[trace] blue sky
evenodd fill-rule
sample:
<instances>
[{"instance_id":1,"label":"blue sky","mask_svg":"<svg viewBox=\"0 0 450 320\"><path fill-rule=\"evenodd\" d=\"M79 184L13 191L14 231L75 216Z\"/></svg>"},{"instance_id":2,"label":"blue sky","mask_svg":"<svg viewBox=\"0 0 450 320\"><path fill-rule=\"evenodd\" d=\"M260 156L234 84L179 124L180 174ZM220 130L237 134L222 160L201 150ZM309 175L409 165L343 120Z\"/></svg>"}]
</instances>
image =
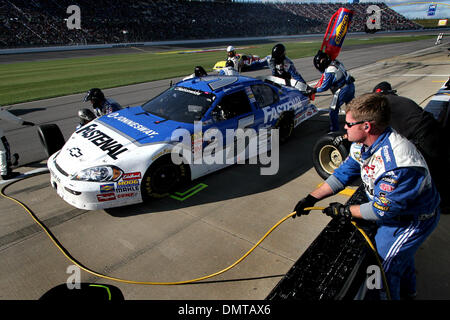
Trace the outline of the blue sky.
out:
<instances>
[{"instance_id":1,"label":"blue sky","mask_svg":"<svg viewBox=\"0 0 450 320\"><path fill-rule=\"evenodd\" d=\"M393 9L408 18L437 18L441 19L446 18L450 18L450 0L436 1L417 1L413 0L409 1L405 0L389 0L385 1L373 0L360 0L360 3L369 2L384 2ZM290 2L299 2L306 3L304 2L325 3L327 2L338 3L340 2L345 3L349 1L345 0L337 0L333 1L327 0L302 0L298 1L292 0L261 0L264 1L277 1L281 2L285 1ZM430 4L433 3L437 4L437 8L435 16L431 17L427 17L427 11Z\"/></svg>"}]
</instances>

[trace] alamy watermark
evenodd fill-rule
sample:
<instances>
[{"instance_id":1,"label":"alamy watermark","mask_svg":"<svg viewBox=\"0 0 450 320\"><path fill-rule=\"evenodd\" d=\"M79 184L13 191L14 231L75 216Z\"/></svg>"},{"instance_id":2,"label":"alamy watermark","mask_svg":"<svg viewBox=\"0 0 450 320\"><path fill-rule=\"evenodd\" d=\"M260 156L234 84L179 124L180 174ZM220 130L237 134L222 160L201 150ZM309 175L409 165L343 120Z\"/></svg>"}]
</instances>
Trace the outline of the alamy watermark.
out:
<instances>
[{"instance_id":1,"label":"alamy watermark","mask_svg":"<svg viewBox=\"0 0 450 320\"><path fill-rule=\"evenodd\" d=\"M368 265L366 272L367 274L366 285L369 290L378 289L382 289L382 276L380 267L377 265L370 265L369 267Z\"/></svg>"},{"instance_id":2,"label":"alamy watermark","mask_svg":"<svg viewBox=\"0 0 450 320\"><path fill-rule=\"evenodd\" d=\"M171 141L177 142L171 151L172 162L176 164L186 163L195 165L199 164L208 165L220 165L245 164L247 159L249 164L260 164L264 166L260 168L261 175L275 175L279 169L279 130L263 128L257 131L251 128L226 129L224 132L216 128L210 128L203 132L203 125L201 121L194 122L194 135L188 129L177 129L172 132Z\"/></svg>"},{"instance_id":3,"label":"alamy watermark","mask_svg":"<svg viewBox=\"0 0 450 320\"><path fill-rule=\"evenodd\" d=\"M381 28L381 10L379 6L375 5L369 5L371 6L367 7L366 12L368 15L366 22L367 29L372 30L380 30Z\"/></svg>"},{"instance_id":4,"label":"alamy watermark","mask_svg":"<svg viewBox=\"0 0 450 320\"><path fill-rule=\"evenodd\" d=\"M81 10L79 6L77 5L70 5L69 7L68 5L66 12L68 14L72 14L66 19L66 24L68 29L70 30L77 29L81 29Z\"/></svg>"},{"instance_id":5,"label":"alamy watermark","mask_svg":"<svg viewBox=\"0 0 450 320\"><path fill-rule=\"evenodd\" d=\"M81 271L79 266L73 265L67 266L66 273L71 275L66 279L66 282L67 288L71 290L74 289L81 289Z\"/></svg>"}]
</instances>

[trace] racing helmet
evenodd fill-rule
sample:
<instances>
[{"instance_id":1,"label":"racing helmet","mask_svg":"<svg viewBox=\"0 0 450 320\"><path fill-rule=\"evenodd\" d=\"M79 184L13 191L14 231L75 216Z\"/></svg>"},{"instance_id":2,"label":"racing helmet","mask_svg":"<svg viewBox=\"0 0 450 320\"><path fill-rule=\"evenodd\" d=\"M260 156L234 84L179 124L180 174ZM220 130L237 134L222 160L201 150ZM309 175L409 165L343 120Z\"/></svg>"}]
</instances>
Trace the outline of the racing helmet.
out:
<instances>
[{"instance_id":1,"label":"racing helmet","mask_svg":"<svg viewBox=\"0 0 450 320\"><path fill-rule=\"evenodd\" d=\"M236 54L235 48L232 46L228 46L227 49L227 55L230 57L234 57Z\"/></svg>"},{"instance_id":2,"label":"racing helmet","mask_svg":"<svg viewBox=\"0 0 450 320\"><path fill-rule=\"evenodd\" d=\"M194 73L195 77L202 77L207 76L207 72L205 70L202 66L196 66L194 70Z\"/></svg>"},{"instance_id":3,"label":"racing helmet","mask_svg":"<svg viewBox=\"0 0 450 320\"><path fill-rule=\"evenodd\" d=\"M332 61L328 54L320 50L319 50L315 56L314 55L313 63L316 69L323 73L328 66L329 66Z\"/></svg>"},{"instance_id":4,"label":"racing helmet","mask_svg":"<svg viewBox=\"0 0 450 320\"><path fill-rule=\"evenodd\" d=\"M272 49L272 57L275 61L277 63L282 63L285 58L286 50L285 46L283 44L279 43L280 44L276 44Z\"/></svg>"},{"instance_id":5,"label":"racing helmet","mask_svg":"<svg viewBox=\"0 0 450 320\"><path fill-rule=\"evenodd\" d=\"M397 90L393 90L390 83L385 81L384 81L382 82L381 82L375 86L372 92L374 93L389 94L396 94Z\"/></svg>"},{"instance_id":6,"label":"racing helmet","mask_svg":"<svg viewBox=\"0 0 450 320\"><path fill-rule=\"evenodd\" d=\"M105 100L105 97L102 91L98 88L93 88L89 90L84 98L84 102L91 101L96 102L100 102Z\"/></svg>"},{"instance_id":7,"label":"racing helmet","mask_svg":"<svg viewBox=\"0 0 450 320\"><path fill-rule=\"evenodd\" d=\"M85 108L78 110L78 116L80 119L80 124L84 125L96 118L95 114L90 110Z\"/></svg>"}]
</instances>

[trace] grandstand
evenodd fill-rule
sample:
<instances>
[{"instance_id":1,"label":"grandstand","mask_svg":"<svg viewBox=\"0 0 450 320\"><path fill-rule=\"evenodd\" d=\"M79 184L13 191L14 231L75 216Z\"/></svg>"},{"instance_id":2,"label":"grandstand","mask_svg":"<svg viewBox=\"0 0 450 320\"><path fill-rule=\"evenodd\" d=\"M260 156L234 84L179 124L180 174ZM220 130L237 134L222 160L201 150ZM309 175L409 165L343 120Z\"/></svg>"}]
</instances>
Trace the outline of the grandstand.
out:
<instances>
[{"instance_id":1,"label":"grandstand","mask_svg":"<svg viewBox=\"0 0 450 320\"><path fill-rule=\"evenodd\" d=\"M0 48L9 48L42 46L116 43L239 37L253 37L318 33L323 34L331 16L339 7L354 9L355 13L349 32L363 31L367 17L366 10L370 3L338 3L334 4L326 3L320 4L288 2L256 2L157 0L98 0L94 2L86 0L0 0L0 20L2 32L0 34ZM381 26L383 30L413 30L422 28L381 3L374 3L383 10ZM81 10L81 30L68 30L66 20L69 16L66 11L69 5L78 5Z\"/></svg>"}]
</instances>

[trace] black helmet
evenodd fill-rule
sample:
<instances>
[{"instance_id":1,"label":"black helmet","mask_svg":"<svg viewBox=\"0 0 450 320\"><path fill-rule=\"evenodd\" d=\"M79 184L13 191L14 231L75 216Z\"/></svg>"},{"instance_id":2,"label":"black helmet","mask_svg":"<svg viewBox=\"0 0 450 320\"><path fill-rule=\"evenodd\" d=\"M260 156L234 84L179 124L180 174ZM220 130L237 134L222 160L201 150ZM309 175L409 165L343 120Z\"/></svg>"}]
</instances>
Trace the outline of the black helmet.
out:
<instances>
[{"instance_id":1,"label":"black helmet","mask_svg":"<svg viewBox=\"0 0 450 320\"><path fill-rule=\"evenodd\" d=\"M205 70L202 66L196 66L194 70L194 74L196 77L200 77L207 76L207 72Z\"/></svg>"},{"instance_id":2,"label":"black helmet","mask_svg":"<svg viewBox=\"0 0 450 320\"><path fill-rule=\"evenodd\" d=\"M316 69L323 73L328 66L329 66L332 61L330 57L324 52L320 50L319 50L315 56L314 55L313 63Z\"/></svg>"},{"instance_id":3,"label":"black helmet","mask_svg":"<svg viewBox=\"0 0 450 320\"><path fill-rule=\"evenodd\" d=\"M272 49L272 58L278 63L282 62L285 58L286 50L285 46L283 44L279 43L280 44L276 44Z\"/></svg>"},{"instance_id":4,"label":"black helmet","mask_svg":"<svg viewBox=\"0 0 450 320\"><path fill-rule=\"evenodd\" d=\"M89 90L84 98L84 102L89 101L98 101L100 102L106 99L102 91L98 88L93 88Z\"/></svg>"},{"instance_id":5,"label":"black helmet","mask_svg":"<svg viewBox=\"0 0 450 320\"><path fill-rule=\"evenodd\" d=\"M231 60L227 60L225 67L230 67L234 68L234 62Z\"/></svg>"},{"instance_id":6,"label":"black helmet","mask_svg":"<svg viewBox=\"0 0 450 320\"><path fill-rule=\"evenodd\" d=\"M381 82L375 86L372 92L374 93L391 94L396 94L397 91L392 89L391 84L385 81L384 81L382 82Z\"/></svg>"}]
</instances>

